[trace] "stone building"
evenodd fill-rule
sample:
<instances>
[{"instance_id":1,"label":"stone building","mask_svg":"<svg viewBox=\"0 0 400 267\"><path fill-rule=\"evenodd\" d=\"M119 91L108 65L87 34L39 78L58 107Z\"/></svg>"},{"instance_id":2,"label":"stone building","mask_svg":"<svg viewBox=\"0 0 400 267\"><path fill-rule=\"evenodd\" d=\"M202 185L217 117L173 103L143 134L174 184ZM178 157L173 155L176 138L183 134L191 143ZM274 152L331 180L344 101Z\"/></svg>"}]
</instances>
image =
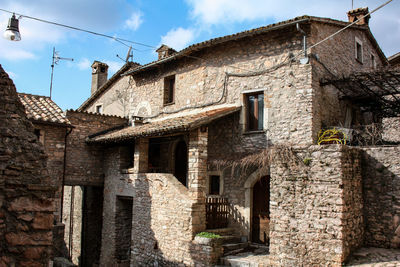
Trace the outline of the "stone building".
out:
<instances>
[{"instance_id":1,"label":"stone building","mask_svg":"<svg viewBox=\"0 0 400 267\"><path fill-rule=\"evenodd\" d=\"M55 193L57 189L52 177L47 171L46 156L42 145L35 136L33 126L26 116L24 107L19 100L14 84L0 65L0 266L48 266L53 255L53 239L52 235L54 216L56 210Z\"/></svg>"},{"instance_id":2,"label":"stone building","mask_svg":"<svg viewBox=\"0 0 400 267\"><path fill-rule=\"evenodd\" d=\"M101 266L168 266L172 265L209 266L217 263L223 255L229 263L229 249L248 247L250 242L269 247L269 254L261 258L261 266L341 266L352 252L364 245L400 247L398 198L399 186L398 151L399 72L387 68L388 61L368 28L368 9L356 9L348 13L350 22L360 20L344 31L315 46L311 46L336 32L350 23L324 18L304 16L259 28L194 44L178 52L164 45L158 49L158 60L142 66L129 62L107 81L107 66L100 62L93 63L91 97L76 111L67 112L67 117L75 127L70 136L72 145L67 146L67 181L72 185L98 186L96 204L97 212L81 231L86 236L101 232L101 240L97 240L95 253ZM334 145L320 146L321 131L342 127L332 141L349 142L355 146ZM203 231L216 232L226 236L220 241L207 241L195 235ZM377 137L382 144L391 145L383 147L360 147L368 144L377 145ZM381 125L367 131L366 125Z\"/></svg>"},{"instance_id":3,"label":"stone building","mask_svg":"<svg viewBox=\"0 0 400 267\"><path fill-rule=\"evenodd\" d=\"M400 52L398 53L397 53L389 57L388 60L390 64L391 65L395 67L399 67L400 65Z\"/></svg>"}]
</instances>

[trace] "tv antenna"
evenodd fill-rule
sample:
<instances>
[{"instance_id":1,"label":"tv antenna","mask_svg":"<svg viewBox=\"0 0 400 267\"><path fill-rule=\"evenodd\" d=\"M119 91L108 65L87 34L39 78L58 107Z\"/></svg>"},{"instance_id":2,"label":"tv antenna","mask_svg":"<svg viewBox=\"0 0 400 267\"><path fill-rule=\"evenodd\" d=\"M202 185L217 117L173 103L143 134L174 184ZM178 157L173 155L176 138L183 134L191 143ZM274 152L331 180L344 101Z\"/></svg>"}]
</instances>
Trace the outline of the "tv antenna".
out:
<instances>
[{"instance_id":1,"label":"tv antenna","mask_svg":"<svg viewBox=\"0 0 400 267\"><path fill-rule=\"evenodd\" d=\"M51 74L50 91L50 100L52 96L52 88L53 80L54 66L58 64L60 60L67 60L72 61L75 59L71 58L64 58L59 56L59 52L55 50L55 47L53 47L52 63L51 66L52 69Z\"/></svg>"},{"instance_id":2,"label":"tv antenna","mask_svg":"<svg viewBox=\"0 0 400 267\"><path fill-rule=\"evenodd\" d=\"M127 63L130 62L132 62L133 58L133 55L132 46L130 46L127 54L125 60L117 54L116 57L117 57L123 61Z\"/></svg>"}]
</instances>

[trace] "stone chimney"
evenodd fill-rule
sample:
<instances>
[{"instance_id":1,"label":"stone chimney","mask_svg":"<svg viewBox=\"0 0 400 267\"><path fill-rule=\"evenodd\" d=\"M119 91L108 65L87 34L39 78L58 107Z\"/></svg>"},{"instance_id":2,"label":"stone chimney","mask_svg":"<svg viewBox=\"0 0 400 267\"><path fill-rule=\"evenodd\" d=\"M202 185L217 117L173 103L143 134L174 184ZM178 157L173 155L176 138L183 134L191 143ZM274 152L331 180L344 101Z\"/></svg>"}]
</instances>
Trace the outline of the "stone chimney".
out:
<instances>
[{"instance_id":1,"label":"stone chimney","mask_svg":"<svg viewBox=\"0 0 400 267\"><path fill-rule=\"evenodd\" d=\"M370 16L371 15L369 15L364 18L361 18L364 16L368 14L369 12L368 7L364 8L359 8L352 10L347 13L349 22L351 23L355 21L356 19L360 20L355 24L362 25L367 25L368 27Z\"/></svg>"},{"instance_id":2,"label":"stone chimney","mask_svg":"<svg viewBox=\"0 0 400 267\"><path fill-rule=\"evenodd\" d=\"M104 63L98 61L94 61L92 65L91 64L92 70L92 74L91 93L92 95L103 85L106 83L108 74L108 65Z\"/></svg>"},{"instance_id":3,"label":"stone chimney","mask_svg":"<svg viewBox=\"0 0 400 267\"><path fill-rule=\"evenodd\" d=\"M158 52L158 60L168 57L176 53L177 51L163 44L155 51Z\"/></svg>"}]
</instances>

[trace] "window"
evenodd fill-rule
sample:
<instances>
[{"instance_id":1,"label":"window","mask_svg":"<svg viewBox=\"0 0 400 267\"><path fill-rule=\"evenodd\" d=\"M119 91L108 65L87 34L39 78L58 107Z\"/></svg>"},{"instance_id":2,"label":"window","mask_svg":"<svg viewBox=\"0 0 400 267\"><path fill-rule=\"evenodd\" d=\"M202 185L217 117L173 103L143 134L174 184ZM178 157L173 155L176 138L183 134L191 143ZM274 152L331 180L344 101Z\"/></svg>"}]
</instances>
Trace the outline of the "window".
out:
<instances>
[{"instance_id":1,"label":"window","mask_svg":"<svg viewBox=\"0 0 400 267\"><path fill-rule=\"evenodd\" d=\"M258 93L248 94L245 95L246 99L247 115L247 130L250 131L254 131L263 130L264 104L264 96L263 92L256 92Z\"/></svg>"},{"instance_id":2,"label":"window","mask_svg":"<svg viewBox=\"0 0 400 267\"><path fill-rule=\"evenodd\" d=\"M355 56L356 60L357 60L361 63L363 63L363 46L361 40L356 37L355 40Z\"/></svg>"},{"instance_id":3,"label":"window","mask_svg":"<svg viewBox=\"0 0 400 267\"><path fill-rule=\"evenodd\" d=\"M102 112L102 105L96 105L96 113L97 113L101 114Z\"/></svg>"},{"instance_id":4,"label":"window","mask_svg":"<svg viewBox=\"0 0 400 267\"><path fill-rule=\"evenodd\" d=\"M164 78L164 105L173 104L174 102L175 81L175 75L171 76Z\"/></svg>"},{"instance_id":5,"label":"window","mask_svg":"<svg viewBox=\"0 0 400 267\"><path fill-rule=\"evenodd\" d=\"M212 195L219 195L220 193L220 176L218 175L211 175L209 178L209 194Z\"/></svg>"},{"instance_id":6,"label":"window","mask_svg":"<svg viewBox=\"0 0 400 267\"><path fill-rule=\"evenodd\" d=\"M34 133L37 137L40 142L44 145L44 131L39 129L34 129Z\"/></svg>"},{"instance_id":7,"label":"window","mask_svg":"<svg viewBox=\"0 0 400 267\"><path fill-rule=\"evenodd\" d=\"M371 56L371 67L374 69L376 69L376 62L375 57L372 53Z\"/></svg>"}]
</instances>

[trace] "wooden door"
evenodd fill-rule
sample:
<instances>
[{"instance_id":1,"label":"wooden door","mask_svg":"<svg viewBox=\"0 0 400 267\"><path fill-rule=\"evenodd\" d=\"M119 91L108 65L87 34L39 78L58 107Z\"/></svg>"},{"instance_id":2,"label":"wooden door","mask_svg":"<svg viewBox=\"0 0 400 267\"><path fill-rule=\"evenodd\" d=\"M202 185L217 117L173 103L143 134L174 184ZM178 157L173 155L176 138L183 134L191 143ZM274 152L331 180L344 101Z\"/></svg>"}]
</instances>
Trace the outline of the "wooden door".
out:
<instances>
[{"instance_id":1,"label":"wooden door","mask_svg":"<svg viewBox=\"0 0 400 267\"><path fill-rule=\"evenodd\" d=\"M253 196L252 235L252 242L264 244L268 245L269 239L269 230L270 216L269 212L270 190L270 181L269 176L264 176L254 185L253 190Z\"/></svg>"}]
</instances>

